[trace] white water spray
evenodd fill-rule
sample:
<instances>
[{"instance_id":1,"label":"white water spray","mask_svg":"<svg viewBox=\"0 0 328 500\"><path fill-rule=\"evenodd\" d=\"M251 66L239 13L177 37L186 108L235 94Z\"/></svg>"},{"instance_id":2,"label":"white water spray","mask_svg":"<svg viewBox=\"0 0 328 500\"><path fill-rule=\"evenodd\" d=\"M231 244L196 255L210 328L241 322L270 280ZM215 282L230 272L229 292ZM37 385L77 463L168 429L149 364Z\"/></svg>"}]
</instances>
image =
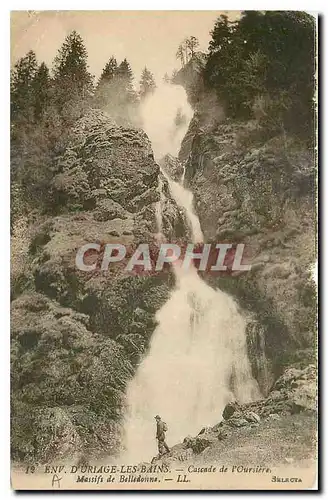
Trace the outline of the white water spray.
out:
<instances>
[{"instance_id":1,"label":"white water spray","mask_svg":"<svg viewBox=\"0 0 328 500\"><path fill-rule=\"evenodd\" d=\"M183 186L184 185L185 173L186 169L184 164L183 167L183 172L180 180L180 184Z\"/></svg>"},{"instance_id":2,"label":"white water spray","mask_svg":"<svg viewBox=\"0 0 328 500\"><path fill-rule=\"evenodd\" d=\"M159 85L154 94L150 95L141 105L141 114L143 122L143 127L151 141L155 157L158 159L169 153L176 157L177 155L183 138L187 131L188 126L193 114L193 112L187 100L185 91L182 87L163 83ZM175 120L179 111L184 119L184 121L178 125L175 124Z\"/></svg>"},{"instance_id":3,"label":"white water spray","mask_svg":"<svg viewBox=\"0 0 328 500\"><path fill-rule=\"evenodd\" d=\"M162 237L163 221L162 212L162 208L164 203L163 182L162 178L160 175L158 178L158 186L159 196L160 196L159 200L156 204L155 213L156 219L156 223L158 230L157 238L159 242L161 241Z\"/></svg>"},{"instance_id":4,"label":"white water spray","mask_svg":"<svg viewBox=\"0 0 328 500\"><path fill-rule=\"evenodd\" d=\"M222 410L227 403L234 399L245 402L257 399L260 395L257 384L252 377L246 347L245 320L240 314L236 304L230 296L220 290L214 290L199 277L195 268L184 270L177 264L174 268L176 276L176 286L167 302L156 314L158 325L152 337L148 353L140 365L127 390L128 413L125 424L125 442L128 459L138 461L149 461L157 453L155 437L155 415L159 413L168 425L167 443L171 446L179 442L188 435L196 435L204 426L217 424L221 419ZM180 184L173 181L163 172L168 181L172 196L183 211L191 229L194 242L202 241L203 237L198 217L194 212L191 193ZM166 116L161 128L160 117L157 118L156 124L165 138L169 129L165 129ZM149 121L145 126L151 140L157 137L157 131L152 130ZM179 89L179 99L176 101L180 108L186 100ZM157 151L168 153L162 149L165 140L160 147L157 141ZM158 222L162 221L158 213Z\"/></svg>"},{"instance_id":5,"label":"white water spray","mask_svg":"<svg viewBox=\"0 0 328 500\"><path fill-rule=\"evenodd\" d=\"M179 207L183 209L186 217L187 222L191 230L192 237L193 243L198 243L203 242L203 234L201 228L199 219L197 215L195 214L193 206L193 196L192 192L184 188L182 184L174 181L170 178L166 172L162 171L163 174L167 181L168 181L172 197L176 202Z\"/></svg>"}]
</instances>

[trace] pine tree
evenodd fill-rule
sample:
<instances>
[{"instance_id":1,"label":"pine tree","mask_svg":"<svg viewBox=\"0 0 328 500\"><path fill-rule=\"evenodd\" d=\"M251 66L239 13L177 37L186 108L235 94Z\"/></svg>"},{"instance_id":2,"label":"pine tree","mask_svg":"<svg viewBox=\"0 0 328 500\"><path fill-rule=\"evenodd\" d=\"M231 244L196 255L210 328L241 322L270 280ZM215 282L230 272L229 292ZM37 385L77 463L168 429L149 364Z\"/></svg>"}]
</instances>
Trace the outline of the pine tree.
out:
<instances>
[{"instance_id":1,"label":"pine tree","mask_svg":"<svg viewBox=\"0 0 328 500\"><path fill-rule=\"evenodd\" d=\"M147 95L151 94L155 91L156 87L156 85L153 74L145 67L143 70L141 75L140 86L139 94L141 99L144 99Z\"/></svg>"},{"instance_id":2,"label":"pine tree","mask_svg":"<svg viewBox=\"0 0 328 500\"><path fill-rule=\"evenodd\" d=\"M228 45L232 43L233 31L233 24L235 23L230 22L226 15L221 15L216 21L213 29L210 33L212 38L209 44L209 50L210 54L217 52L222 51L227 48Z\"/></svg>"},{"instance_id":3,"label":"pine tree","mask_svg":"<svg viewBox=\"0 0 328 500\"><path fill-rule=\"evenodd\" d=\"M130 123L138 121L137 113L138 114L137 108L138 106L138 96L134 89L133 84L134 77L129 63L125 58L119 66L117 72L117 88L118 86L117 97L116 118L123 123Z\"/></svg>"},{"instance_id":4,"label":"pine tree","mask_svg":"<svg viewBox=\"0 0 328 500\"><path fill-rule=\"evenodd\" d=\"M184 51L183 44L180 44L176 53L176 58L180 60L182 68L183 67L185 66L185 55Z\"/></svg>"},{"instance_id":5,"label":"pine tree","mask_svg":"<svg viewBox=\"0 0 328 500\"><path fill-rule=\"evenodd\" d=\"M109 114L116 120L121 123L132 122L132 117L136 117L136 110L138 102L137 95L133 86L133 74L130 65L125 58L118 66L116 58L112 57L105 66L100 77L95 91L94 102L95 106L105 110Z\"/></svg>"},{"instance_id":6,"label":"pine tree","mask_svg":"<svg viewBox=\"0 0 328 500\"><path fill-rule=\"evenodd\" d=\"M115 101L115 96L117 92L118 68L117 61L113 55L106 64L98 81L95 93L94 100L96 106L100 108L104 108L109 106L111 102Z\"/></svg>"},{"instance_id":7,"label":"pine tree","mask_svg":"<svg viewBox=\"0 0 328 500\"><path fill-rule=\"evenodd\" d=\"M16 63L11 73L11 111L13 123L19 119L23 119L30 120L33 115L32 84L34 78L38 67L35 52L30 51Z\"/></svg>"},{"instance_id":8,"label":"pine tree","mask_svg":"<svg viewBox=\"0 0 328 500\"><path fill-rule=\"evenodd\" d=\"M118 103L121 108L136 102L137 98L136 92L134 91L133 84L133 74L129 63L126 58L120 63L117 70L118 88Z\"/></svg>"},{"instance_id":9,"label":"pine tree","mask_svg":"<svg viewBox=\"0 0 328 500\"><path fill-rule=\"evenodd\" d=\"M106 64L102 72L101 76L99 80L99 83L103 81L104 81L108 82L112 80L117 73L117 67L118 69L117 61L113 55L108 62Z\"/></svg>"},{"instance_id":10,"label":"pine tree","mask_svg":"<svg viewBox=\"0 0 328 500\"><path fill-rule=\"evenodd\" d=\"M163 82L166 84L172 83L170 81L170 78L167 72L166 72L163 77Z\"/></svg>"},{"instance_id":11,"label":"pine tree","mask_svg":"<svg viewBox=\"0 0 328 500\"><path fill-rule=\"evenodd\" d=\"M189 61L193 56L195 53L195 49L199 46L199 42L197 38L194 36L190 36L189 38L185 38L182 43L178 46L178 49L176 53L176 58L180 60L181 64L183 68Z\"/></svg>"},{"instance_id":12,"label":"pine tree","mask_svg":"<svg viewBox=\"0 0 328 500\"><path fill-rule=\"evenodd\" d=\"M93 89L93 76L88 72L87 57L87 51L84 45L82 38L75 30L67 36L54 61L54 78L55 92L59 108L63 109L67 101L80 101L80 104L91 97Z\"/></svg>"},{"instance_id":13,"label":"pine tree","mask_svg":"<svg viewBox=\"0 0 328 500\"><path fill-rule=\"evenodd\" d=\"M51 82L48 68L43 61L38 68L35 75L31 85L32 85L34 112L34 116L37 120L41 118L45 110L50 103L51 91Z\"/></svg>"},{"instance_id":14,"label":"pine tree","mask_svg":"<svg viewBox=\"0 0 328 500\"><path fill-rule=\"evenodd\" d=\"M170 82L174 83L174 81L178 74L178 70L177 69L173 69L172 74L170 80Z\"/></svg>"},{"instance_id":15,"label":"pine tree","mask_svg":"<svg viewBox=\"0 0 328 500\"><path fill-rule=\"evenodd\" d=\"M186 40L186 46L189 50L190 52L190 56L193 57L195 53L195 49L199 46L199 42L197 38L195 36L191 36L187 39Z\"/></svg>"},{"instance_id":16,"label":"pine tree","mask_svg":"<svg viewBox=\"0 0 328 500\"><path fill-rule=\"evenodd\" d=\"M188 45L188 40L189 39L185 38L182 43L182 49L184 53L185 63L186 64L187 64L190 58L190 53Z\"/></svg>"},{"instance_id":17,"label":"pine tree","mask_svg":"<svg viewBox=\"0 0 328 500\"><path fill-rule=\"evenodd\" d=\"M314 17L304 12L281 11L245 11L238 21L232 22L225 15L218 18L211 33L212 37L209 46L209 53L204 73L204 81L207 88L214 89L228 116L248 119L253 116L255 107L257 115L262 114L261 123L268 133L276 134L278 129L305 136L313 136L313 123L314 111L313 106L315 55L314 50L315 28Z\"/></svg>"},{"instance_id":18,"label":"pine tree","mask_svg":"<svg viewBox=\"0 0 328 500\"><path fill-rule=\"evenodd\" d=\"M117 75L121 85L122 89L126 94L130 94L133 93L133 74L130 65L127 60L126 57L120 64L117 71Z\"/></svg>"}]
</instances>

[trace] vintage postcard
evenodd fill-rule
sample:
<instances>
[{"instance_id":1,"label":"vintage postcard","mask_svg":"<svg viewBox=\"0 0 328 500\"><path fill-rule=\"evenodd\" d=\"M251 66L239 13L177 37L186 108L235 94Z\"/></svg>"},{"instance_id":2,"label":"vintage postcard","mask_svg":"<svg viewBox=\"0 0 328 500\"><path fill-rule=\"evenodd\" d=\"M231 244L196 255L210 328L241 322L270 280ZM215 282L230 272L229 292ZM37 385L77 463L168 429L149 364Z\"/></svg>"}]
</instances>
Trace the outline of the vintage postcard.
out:
<instances>
[{"instance_id":1,"label":"vintage postcard","mask_svg":"<svg viewBox=\"0 0 328 500\"><path fill-rule=\"evenodd\" d=\"M294 11L12 11L11 16L11 483L14 490L303 490L318 489L317 252L317 16L312 12Z\"/></svg>"}]
</instances>

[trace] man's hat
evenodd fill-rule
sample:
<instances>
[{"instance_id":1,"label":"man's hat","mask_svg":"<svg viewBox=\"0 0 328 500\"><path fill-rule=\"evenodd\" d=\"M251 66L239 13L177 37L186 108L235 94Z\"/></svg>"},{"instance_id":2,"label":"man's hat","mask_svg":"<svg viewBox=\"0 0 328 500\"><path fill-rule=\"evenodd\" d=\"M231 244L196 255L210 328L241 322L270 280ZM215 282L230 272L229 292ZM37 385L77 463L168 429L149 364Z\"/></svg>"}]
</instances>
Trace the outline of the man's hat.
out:
<instances>
[{"instance_id":1,"label":"man's hat","mask_svg":"<svg viewBox=\"0 0 328 500\"><path fill-rule=\"evenodd\" d=\"M161 418L158 414L157 416L156 414L155 419L160 419Z\"/></svg>"}]
</instances>

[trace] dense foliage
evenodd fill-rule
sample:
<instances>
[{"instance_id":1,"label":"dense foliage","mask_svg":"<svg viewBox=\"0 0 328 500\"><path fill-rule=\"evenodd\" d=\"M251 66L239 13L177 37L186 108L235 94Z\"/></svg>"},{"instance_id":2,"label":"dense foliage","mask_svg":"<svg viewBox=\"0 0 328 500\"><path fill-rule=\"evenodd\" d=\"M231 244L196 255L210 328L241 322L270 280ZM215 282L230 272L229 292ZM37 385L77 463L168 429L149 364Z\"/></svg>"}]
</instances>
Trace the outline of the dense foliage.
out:
<instances>
[{"instance_id":1,"label":"dense foliage","mask_svg":"<svg viewBox=\"0 0 328 500\"><path fill-rule=\"evenodd\" d=\"M224 14L218 18L211 33L212 38L209 45L209 54L204 72L205 82L208 89L214 89L228 116L247 119L256 116L268 127L277 132L284 130L306 136L313 135L315 53L315 22L312 16L304 12L283 11L245 11L238 21L232 22Z\"/></svg>"},{"instance_id":2,"label":"dense foliage","mask_svg":"<svg viewBox=\"0 0 328 500\"><path fill-rule=\"evenodd\" d=\"M156 88L156 85L153 74L145 67L142 72L141 76L140 85L140 98L143 99L154 92Z\"/></svg>"},{"instance_id":3,"label":"dense foliage","mask_svg":"<svg viewBox=\"0 0 328 500\"><path fill-rule=\"evenodd\" d=\"M43 61L39 66L35 53L30 51L16 63L11 72L11 153L12 223L21 214L35 208L55 209L55 201L49 191L50 182L56 172L56 159L65 149L73 124L91 108L99 108L108 112L118 123L140 125L138 110L139 100L157 87L152 74L146 67L142 73L139 92L133 86L134 77L129 63L126 58L119 64L113 55L106 64L97 83L88 70L87 53L82 37L74 30L65 39L54 60L51 72Z\"/></svg>"},{"instance_id":4,"label":"dense foliage","mask_svg":"<svg viewBox=\"0 0 328 500\"><path fill-rule=\"evenodd\" d=\"M176 54L176 58L180 61L182 67L184 67L191 59L194 55L196 51L196 50L199 46L199 42L197 38L195 36L191 36L187 38L186 38L182 41L178 47Z\"/></svg>"}]
</instances>

